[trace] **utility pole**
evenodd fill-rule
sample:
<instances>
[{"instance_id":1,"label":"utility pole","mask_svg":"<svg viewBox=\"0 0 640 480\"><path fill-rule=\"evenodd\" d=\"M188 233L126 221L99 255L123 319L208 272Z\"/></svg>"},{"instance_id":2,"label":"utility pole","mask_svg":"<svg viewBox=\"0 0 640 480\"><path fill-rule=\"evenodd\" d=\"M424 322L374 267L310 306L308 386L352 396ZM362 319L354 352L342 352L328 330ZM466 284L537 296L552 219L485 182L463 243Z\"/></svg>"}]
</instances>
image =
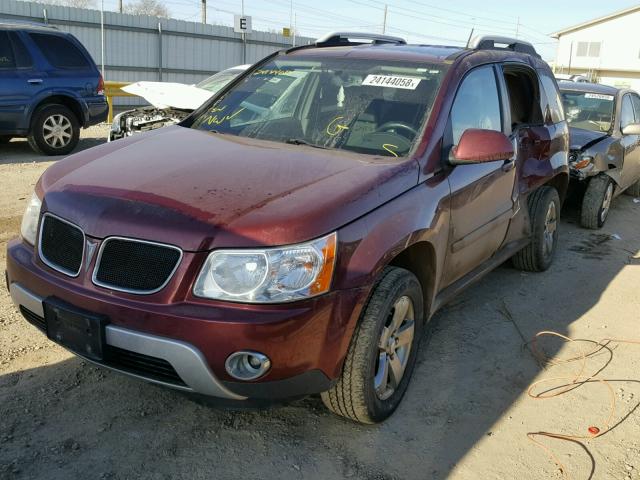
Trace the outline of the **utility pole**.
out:
<instances>
[{"instance_id":1,"label":"utility pole","mask_svg":"<svg viewBox=\"0 0 640 480\"><path fill-rule=\"evenodd\" d=\"M289 30L290 34L292 37L292 46L295 46L295 41L294 24L293 15L294 17L293 8L293 0L290 0L290 21Z\"/></svg>"},{"instance_id":2,"label":"utility pole","mask_svg":"<svg viewBox=\"0 0 640 480\"><path fill-rule=\"evenodd\" d=\"M520 17L518 15L517 20L515 34L516 39L518 38L519 34L520 21Z\"/></svg>"},{"instance_id":3,"label":"utility pole","mask_svg":"<svg viewBox=\"0 0 640 480\"><path fill-rule=\"evenodd\" d=\"M291 31L292 37L292 46L295 47L296 45L296 31L297 17L297 13L294 13L293 30Z\"/></svg>"},{"instance_id":4,"label":"utility pole","mask_svg":"<svg viewBox=\"0 0 640 480\"><path fill-rule=\"evenodd\" d=\"M203 24L206 24L207 22L206 16L207 12L206 5L206 0L201 0L201 20Z\"/></svg>"},{"instance_id":5,"label":"utility pole","mask_svg":"<svg viewBox=\"0 0 640 480\"><path fill-rule=\"evenodd\" d=\"M242 54L242 59L243 57L242 63L245 64L247 63L247 55L246 38L246 34L242 32L242 41L243 45ZM242 0L241 3L241 16L244 17L244 0Z\"/></svg>"},{"instance_id":6,"label":"utility pole","mask_svg":"<svg viewBox=\"0 0 640 480\"><path fill-rule=\"evenodd\" d=\"M104 18L104 0L101 0L100 20L101 34L101 74L104 82L105 78L105 41Z\"/></svg>"},{"instance_id":7,"label":"utility pole","mask_svg":"<svg viewBox=\"0 0 640 480\"><path fill-rule=\"evenodd\" d=\"M118 11L119 13L123 13L123 0L118 0Z\"/></svg>"},{"instance_id":8,"label":"utility pole","mask_svg":"<svg viewBox=\"0 0 640 480\"><path fill-rule=\"evenodd\" d=\"M387 18L388 10L388 6L386 3L384 7L383 23L382 30L382 34L385 34L386 32Z\"/></svg>"}]
</instances>

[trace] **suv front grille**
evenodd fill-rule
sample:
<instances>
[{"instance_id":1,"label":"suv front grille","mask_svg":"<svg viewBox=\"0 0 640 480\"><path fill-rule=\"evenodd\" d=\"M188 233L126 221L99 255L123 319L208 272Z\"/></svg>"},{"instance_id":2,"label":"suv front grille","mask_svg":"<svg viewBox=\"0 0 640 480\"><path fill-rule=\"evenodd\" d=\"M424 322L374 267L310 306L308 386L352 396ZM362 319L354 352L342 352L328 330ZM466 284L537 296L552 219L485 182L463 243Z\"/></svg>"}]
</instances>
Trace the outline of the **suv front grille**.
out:
<instances>
[{"instance_id":1,"label":"suv front grille","mask_svg":"<svg viewBox=\"0 0 640 480\"><path fill-rule=\"evenodd\" d=\"M96 285L131 293L146 294L157 292L166 285L177 268L182 256L182 252L178 247L139 240L111 237L103 242L98 258L93 280Z\"/></svg>"},{"instance_id":2,"label":"suv front grille","mask_svg":"<svg viewBox=\"0 0 640 480\"><path fill-rule=\"evenodd\" d=\"M74 277L78 275L80 271L84 253L84 234L81 229L74 225L45 212L40 229L39 249L41 258L45 264L58 271L67 275Z\"/></svg>"}]
</instances>

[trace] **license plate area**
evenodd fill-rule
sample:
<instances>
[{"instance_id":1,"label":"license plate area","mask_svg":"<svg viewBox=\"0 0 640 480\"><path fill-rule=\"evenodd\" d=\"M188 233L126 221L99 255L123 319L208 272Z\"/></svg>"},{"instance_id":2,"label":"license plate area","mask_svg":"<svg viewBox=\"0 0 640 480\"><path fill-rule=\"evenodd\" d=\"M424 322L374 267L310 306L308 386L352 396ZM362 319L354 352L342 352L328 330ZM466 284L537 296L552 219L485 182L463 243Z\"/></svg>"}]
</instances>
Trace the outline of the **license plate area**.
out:
<instances>
[{"instance_id":1,"label":"license plate area","mask_svg":"<svg viewBox=\"0 0 640 480\"><path fill-rule=\"evenodd\" d=\"M105 326L108 321L107 317L95 314L73 306L56 298L47 298L44 302L44 309L47 328L47 335L50 339L76 353L96 361L103 361L105 338Z\"/></svg>"}]
</instances>

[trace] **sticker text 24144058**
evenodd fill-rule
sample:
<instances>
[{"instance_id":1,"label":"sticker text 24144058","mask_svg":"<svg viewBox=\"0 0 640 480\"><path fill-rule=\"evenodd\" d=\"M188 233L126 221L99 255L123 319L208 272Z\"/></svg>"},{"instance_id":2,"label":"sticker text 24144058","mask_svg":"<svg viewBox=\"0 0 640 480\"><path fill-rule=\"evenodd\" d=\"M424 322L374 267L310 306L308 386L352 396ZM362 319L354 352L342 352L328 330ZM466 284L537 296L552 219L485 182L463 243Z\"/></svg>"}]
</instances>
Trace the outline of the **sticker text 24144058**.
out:
<instances>
[{"instance_id":1,"label":"sticker text 24144058","mask_svg":"<svg viewBox=\"0 0 640 480\"><path fill-rule=\"evenodd\" d=\"M385 87L405 89L415 90L421 80L418 78L401 76L389 75L376 75L370 74L363 81L362 85L378 86Z\"/></svg>"}]
</instances>

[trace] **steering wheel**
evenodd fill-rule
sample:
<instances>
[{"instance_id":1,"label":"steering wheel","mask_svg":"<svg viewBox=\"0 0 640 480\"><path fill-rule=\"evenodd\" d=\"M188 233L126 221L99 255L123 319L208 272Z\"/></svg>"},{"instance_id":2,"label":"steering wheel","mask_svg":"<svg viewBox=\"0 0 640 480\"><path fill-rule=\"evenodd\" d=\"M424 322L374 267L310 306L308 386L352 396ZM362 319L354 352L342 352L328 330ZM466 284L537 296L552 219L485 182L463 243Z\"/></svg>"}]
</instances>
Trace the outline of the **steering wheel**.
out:
<instances>
[{"instance_id":1,"label":"steering wheel","mask_svg":"<svg viewBox=\"0 0 640 480\"><path fill-rule=\"evenodd\" d=\"M404 123L395 121L391 121L383 124L376 129L375 132L385 132L398 133L394 130L403 130L412 136L402 135L407 138L412 139L416 137L418 133L414 128Z\"/></svg>"}]
</instances>

